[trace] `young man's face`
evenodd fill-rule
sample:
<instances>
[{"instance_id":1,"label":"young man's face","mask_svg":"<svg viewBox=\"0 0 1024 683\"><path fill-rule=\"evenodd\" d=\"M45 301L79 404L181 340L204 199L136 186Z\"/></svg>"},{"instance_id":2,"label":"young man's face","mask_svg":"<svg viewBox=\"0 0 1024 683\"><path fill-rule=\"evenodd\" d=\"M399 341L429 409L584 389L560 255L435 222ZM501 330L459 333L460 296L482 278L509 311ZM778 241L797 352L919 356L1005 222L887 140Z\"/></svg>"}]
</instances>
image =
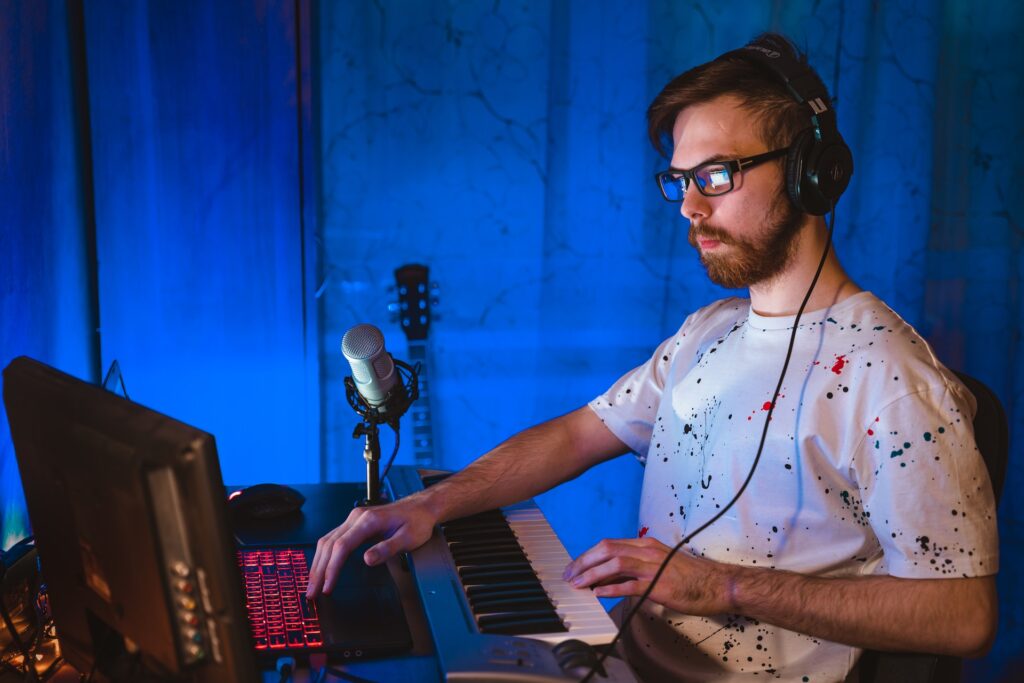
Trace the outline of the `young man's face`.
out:
<instances>
[{"instance_id":1,"label":"young man's face","mask_svg":"<svg viewBox=\"0 0 1024 683\"><path fill-rule=\"evenodd\" d=\"M784 159L771 161L734 174L734 189L726 194L710 197L702 195L693 184L688 188L681 206L681 214L690 221L689 241L698 251L711 280L728 288L741 288L769 281L781 274L792 261L795 244L794 238L806 216L794 208L786 195L784 184ZM739 100L732 96L723 96L709 102L689 107L678 114L673 131L674 151L671 162L672 168L689 169L711 160L728 160L748 157L769 151L757 135L751 115L740 107Z\"/></svg>"}]
</instances>

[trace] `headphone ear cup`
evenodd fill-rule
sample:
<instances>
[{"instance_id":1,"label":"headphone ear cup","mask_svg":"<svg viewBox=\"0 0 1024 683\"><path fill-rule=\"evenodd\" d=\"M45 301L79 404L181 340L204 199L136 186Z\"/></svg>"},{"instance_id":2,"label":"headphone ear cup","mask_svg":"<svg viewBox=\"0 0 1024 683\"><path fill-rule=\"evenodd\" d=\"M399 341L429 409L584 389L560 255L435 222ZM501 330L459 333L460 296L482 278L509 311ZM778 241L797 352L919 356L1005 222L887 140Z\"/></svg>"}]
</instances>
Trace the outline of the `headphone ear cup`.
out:
<instances>
[{"instance_id":1,"label":"headphone ear cup","mask_svg":"<svg viewBox=\"0 0 1024 683\"><path fill-rule=\"evenodd\" d=\"M805 203L805 171L811 146L814 142L814 128L808 128L798 133L790 146L786 160L786 170L785 174L787 192L793 204L798 210L808 213L815 213L808 209Z\"/></svg>"},{"instance_id":2,"label":"headphone ear cup","mask_svg":"<svg viewBox=\"0 0 1024 683\"><path fill-rule=\"evenodd\" d=\"M840 136L839 138L815 143L809 153L806 162L801 196L810 213L823 216L838 200L848 185L853 171L852 153Z\"/></svg>"}]
</instances>

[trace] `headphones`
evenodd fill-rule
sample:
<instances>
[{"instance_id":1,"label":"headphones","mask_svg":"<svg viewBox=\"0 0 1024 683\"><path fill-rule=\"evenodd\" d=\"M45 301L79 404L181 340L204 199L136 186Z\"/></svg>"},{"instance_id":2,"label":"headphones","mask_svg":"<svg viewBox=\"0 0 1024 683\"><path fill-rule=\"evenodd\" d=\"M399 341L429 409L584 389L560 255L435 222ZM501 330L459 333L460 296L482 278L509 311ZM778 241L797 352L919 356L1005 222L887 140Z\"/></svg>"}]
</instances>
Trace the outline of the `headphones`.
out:
<instances>
[{"instance_id":1,"label":"headphones","mask_svg":"<svg viewBox=\"0 0 1024 683\"><path fill-rule=\"evenodd\" d=\"M811 126L799 133L790 145L786 160L786 187L790 199L799 210L812 215L824 215L832 209L848 185L853 172L852 154L839 132L831 100L820 80L790 42L777 34L763 34L743 47L724 54L719 59L737 57L758 65L772 74L785 85L796 101L809 109Z\"/></svg>"}]
</instances>

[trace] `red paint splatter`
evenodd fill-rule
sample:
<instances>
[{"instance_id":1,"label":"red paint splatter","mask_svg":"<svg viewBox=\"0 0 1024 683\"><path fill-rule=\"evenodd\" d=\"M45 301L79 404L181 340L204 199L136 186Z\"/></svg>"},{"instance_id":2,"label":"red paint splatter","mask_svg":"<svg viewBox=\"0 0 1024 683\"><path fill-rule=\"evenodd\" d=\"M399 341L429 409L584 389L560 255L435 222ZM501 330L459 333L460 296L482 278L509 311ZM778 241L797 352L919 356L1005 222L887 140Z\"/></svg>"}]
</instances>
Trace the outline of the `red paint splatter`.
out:
<instances>
[{"instance_id":1,"label":"red paint splatter","mask_svg":"<svg viewBox=\"0 0 1024 683\"><path fill-rule=\"evenodd\" d=\"M772 402L767 402L767 401L763 404L762 409L763 411L767 411L771 409L772 405Z\"/></svg>"},{"instance_id":2,"label":"red paint splatter","mask_svg":"<svg viewBox=\"0 0 1024 683\"><path fill-rule=\"evenodd\" d=\"M874 431L872 429L868 429L867 431L867 435L872 436L874 435Z\"/></svg>"},{"instance_id":3,"label":"red paint splatter","mask_svg":"<svg viewBox=\"0 0 1024 683\"><path fill-rule=\"evenodd\" d=\"M649 529L648 527L644 526L645 527L641 527L638 533L638 538L642 538L648 533Z\"/></svg>"},{"instance_id":4,"label":"red paint splatter","mask_svg":"<svg viewBox=\"0 0 1024 683\"><path fill-rule=\"evenodd\" d=\"M846 363L845 355L841 355L836 357L837 358L836 362L831 369L835 374L839 375Z\"/></svg>"},{"instance_id":5,"label":"red paint splatter","mask_svg":"<svg viewBox=\"0 0 1024 683\"><path fill-rule=\"evenodd\" d=\"M814 361L813 364L815 366L820 365L820 361Z\"/></svg>"}]
</instances>

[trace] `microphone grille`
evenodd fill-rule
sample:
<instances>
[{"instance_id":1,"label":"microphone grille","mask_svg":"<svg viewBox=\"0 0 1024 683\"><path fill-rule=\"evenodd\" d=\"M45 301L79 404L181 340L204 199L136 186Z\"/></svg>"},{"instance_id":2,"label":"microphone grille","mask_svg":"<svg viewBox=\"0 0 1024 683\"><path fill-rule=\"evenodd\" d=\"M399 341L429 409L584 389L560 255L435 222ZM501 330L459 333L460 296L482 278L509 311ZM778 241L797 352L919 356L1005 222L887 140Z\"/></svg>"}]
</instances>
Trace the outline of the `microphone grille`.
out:
<instances>
[{"instance_id":1,"label":"microphone grille","mask_svg":"<svg viewBox=\"0 0 1024 683\"><path fill-rule=\"evenodd\" d=\"M347 331L342 339L342 352L348 358L354 360L366 360L380 353L384 346L384 337L378 328L369 324L359 324Z\"/></svg>"}]
</instances>

